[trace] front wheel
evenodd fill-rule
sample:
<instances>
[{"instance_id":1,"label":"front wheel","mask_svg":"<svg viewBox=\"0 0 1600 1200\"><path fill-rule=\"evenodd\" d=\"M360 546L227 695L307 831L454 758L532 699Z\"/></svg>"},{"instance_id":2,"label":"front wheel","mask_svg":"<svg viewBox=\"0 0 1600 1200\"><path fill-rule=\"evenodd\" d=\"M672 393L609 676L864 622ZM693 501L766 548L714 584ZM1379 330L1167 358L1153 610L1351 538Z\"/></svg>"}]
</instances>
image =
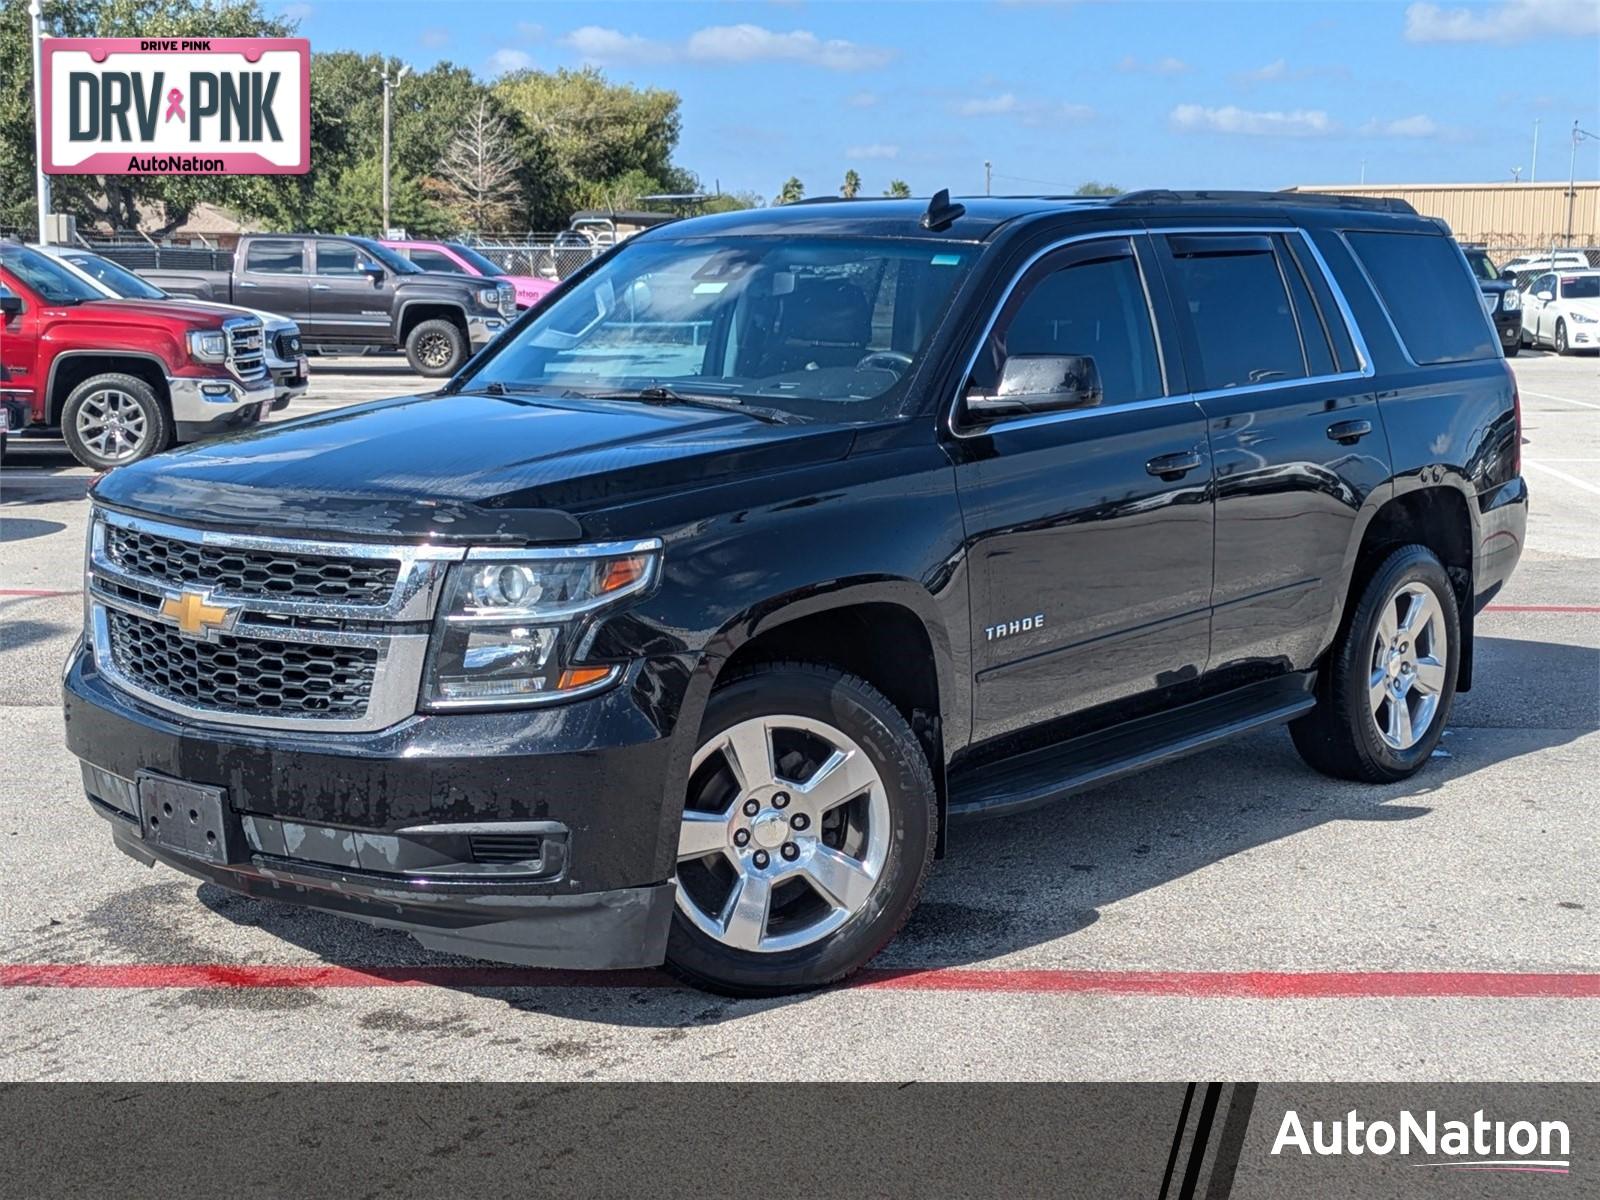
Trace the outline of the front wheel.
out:
<instances>
[{"instance_id":1,"label":"front wheel","mask_svg":"<svg viewBox=\"0 0 1600 1200\"><path fill-rule=\"evenodd\" d=\"M1519 334L1519 338L1504 346L1504 353L1506 357L1514 357L1518 355L1522 347L1521 340Z\"/></svg>"},{"instance_id":2,"label":"front wheel","mask_svg":"<svg viewBox=\"0 0 1600 1200\"><path fill-rule=\"evenodd\" d=\"M467 335L456 325L447 319L431 319L419 323L409 334L406 341L406 355L411 368L425 377L433 378L451 376L468 358Z\"/></svg>"},{"instance_id":3,"label":"front wheel","mask_svg":"<svg viewBox=\"0 0 1600 1200\"><path fill-rule=\"evenodd\" d=\"M1568 342L1566 327L1564 320L1558 320L1555 327L1554 340L1554 348L1557 355L1562 356L1569 355L1571 351Z\"/></svg>"},{"instance_id":4,"label":"front wheel","mask_svg":"<svg viewBox=\"0 0 1600 1200\"><path fill-rule=\"evenodd\" d=\"M1408 778L1425 764L1442 735L1453 700L1459 666L1460 618L1454 589L1439 559L1426 546L1410 545L1394 550L1372 575L1329 654L1319 677L1316 708L1289 726L1296 747L1309 766L1334 777L1382 784Z\"/></svg>"},{"instance_id":5,"label":"front wheel","mask_svg":"<svg viewBox=\"0 0 1600 1200\"><path fill-rule=\"evenodd\" d=\"M775 995L833 984L858 970L894 936L914 908L932 857L937 816L934 784L926 756L904 716L867 682L831 668L789 662L753 668L718 687L710 701L691 769L679 838L676 911L667 949L667 967L693 984L730 995Z\"/></svg>"},{"instance_id":6,"label":"front wheel","mask_svg":"<svg viewBox=\"0 0 1600 1200\"><path fill-rule=\"evenodd\" d=\"M138 377L112 372L85 380L70 393L61 412L62 437L75 459L94 470L106 470L138 461L166 449L173 440L173 425L165 404L148 383Z\"/></svg>"}]
</instances>

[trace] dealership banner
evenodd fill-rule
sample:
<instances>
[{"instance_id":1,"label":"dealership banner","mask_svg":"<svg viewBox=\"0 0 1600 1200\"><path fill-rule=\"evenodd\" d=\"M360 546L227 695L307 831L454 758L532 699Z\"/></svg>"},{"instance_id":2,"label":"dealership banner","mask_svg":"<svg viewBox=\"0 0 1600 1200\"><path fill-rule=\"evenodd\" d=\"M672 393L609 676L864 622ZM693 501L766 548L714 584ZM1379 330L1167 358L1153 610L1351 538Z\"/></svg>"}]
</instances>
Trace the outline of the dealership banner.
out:
<instances>
[{"instance_id":1,"label":"dealership banner","mask_svg":"<svg viewBox=\"0 0 1600 1200\"><path fill-rule=\"evenodd\" d=\"M46 38L41 41L45 172L53 174L300 174L310 169L310 42L301 38Z\"/></svg>"},{"instance_id":2,"label":"dealership banner","mask_svg":"<svg viewBox=\"0 0 1600 1200\"><path fill-rule=\"evenodd\" d=\"M835 1197L1070 1197L1091 1200L1482 1200L1600 1195L1600 1086L1556 1084L1277 1084L1183 1082L1147 1084L315 1084L0 1084L0 1138L16 1152L0 1175L0 1196L326 1197L415 1196L693 1197L743 1192L774 1200L831 1200Z\"/></svg>"}]
</instances>

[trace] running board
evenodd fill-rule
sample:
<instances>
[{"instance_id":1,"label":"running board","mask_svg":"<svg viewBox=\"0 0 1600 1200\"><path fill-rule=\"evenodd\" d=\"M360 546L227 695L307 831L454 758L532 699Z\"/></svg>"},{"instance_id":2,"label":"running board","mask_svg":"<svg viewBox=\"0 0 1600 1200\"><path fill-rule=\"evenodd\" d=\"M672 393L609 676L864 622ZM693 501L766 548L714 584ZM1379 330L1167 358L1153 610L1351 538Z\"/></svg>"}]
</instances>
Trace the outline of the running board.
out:
<instances>
[{"instance_id":1,"label":"running board","mask_svg":"<svg viewBox=\"0 0 1600 1200\"><path fill-rule=\"evenodd\" d=\"M1304 672L1256 684L1006 759L950 774L948 814L953 820L1007 815L1042 805L1066 796L1211 747L1242 734L1288 722L1313 708L1314 672Z\"/></svg>"}]
</instances>

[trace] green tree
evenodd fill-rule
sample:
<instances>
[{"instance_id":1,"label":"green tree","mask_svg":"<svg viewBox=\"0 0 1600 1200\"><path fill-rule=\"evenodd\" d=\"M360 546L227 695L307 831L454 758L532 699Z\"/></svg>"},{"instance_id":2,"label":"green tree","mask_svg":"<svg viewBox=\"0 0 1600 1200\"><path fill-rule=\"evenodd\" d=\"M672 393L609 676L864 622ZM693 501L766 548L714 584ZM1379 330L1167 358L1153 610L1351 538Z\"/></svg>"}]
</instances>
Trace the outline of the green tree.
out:
<instances>
[{"instance_id":1,"label":"green tree","mask_svg":"<svg viewBox=\"0 0 1600 1200\"><path fill-rule=\"evenodd\" d=\"M883 194L887 197L902 198L911 198L911 189L905 181L898 179L893 179Z\"/></svg>"},{"instance_id":2,"label":"green tree","mask_svg":"<svg viewBox=\"0 0 1600 1200\"><path fill-rule=\"evenodd\" d=\"M845 199L855 199L860 191L862 181L858 173L853 169L847 169L840 191L841 197Z\"/></svg>"},{"instance_id":3,"label":"green tree","mask_svg":"<svg viewBox=\"0 0 1600 1200\"><path fill-rule=\"evenodd\" d=\"M1121 189L1114 185L1100 183L1096 181L1090 181L1080 184L1076 189L1073 195L1086 197L1103 196L1115 196L1121 194Z\"/></svg>"},{"instance_id":4,"label":"green tree","mask_svg":"<svg viewBox=\"0 0 1600 1200\"><path fill-rule=\"evenodd\" d=\"M791 176L783 185L774 203L780 205L796 203L804 197L804 185L797 177Z\"/></svg>"},{"instance_id":5,"label":"green tree","mask_svg":"<svg viewBox=\"0 0 1600 1200\"><path fill-rule=\"evenodd\" d=\"M709 214L750 209L763 206L764 202L763 198L755 192L743 191L731 193L719 193L710 197L699 208L699 212Z\"/></svg>"}]
</instances>

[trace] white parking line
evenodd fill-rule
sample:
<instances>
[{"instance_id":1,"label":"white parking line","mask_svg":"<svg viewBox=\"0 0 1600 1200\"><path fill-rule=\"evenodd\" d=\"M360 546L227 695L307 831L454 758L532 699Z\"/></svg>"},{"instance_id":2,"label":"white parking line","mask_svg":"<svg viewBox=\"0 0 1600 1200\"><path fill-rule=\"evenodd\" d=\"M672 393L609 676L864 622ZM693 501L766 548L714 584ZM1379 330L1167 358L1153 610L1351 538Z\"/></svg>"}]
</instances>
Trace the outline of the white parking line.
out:
<instances>
[{"instance_id":1,"label":"white parking line","mask_svg":"<svg viewBox=\"0 0 1600 1200\"><path fill-rule=\"evenodd\" d=\"M1537 392L1525 389L1519 389L1521 395L1542 399L1548 399L1572 404L1591 409L1600 410L1600 404L1547 393Z\"/></svg>"},{"instance_id":2,"label":"white parking line","mask_svg":"<svg viewBox=\"0 0 1600 1200\"><path fill-rule=\"evenodd\" d=\"M1600 486L1580 479L1542 463L1524 460L1523 466L1535 468L1582 490L1600 496Z\"/></svg>"}]
</instances>

